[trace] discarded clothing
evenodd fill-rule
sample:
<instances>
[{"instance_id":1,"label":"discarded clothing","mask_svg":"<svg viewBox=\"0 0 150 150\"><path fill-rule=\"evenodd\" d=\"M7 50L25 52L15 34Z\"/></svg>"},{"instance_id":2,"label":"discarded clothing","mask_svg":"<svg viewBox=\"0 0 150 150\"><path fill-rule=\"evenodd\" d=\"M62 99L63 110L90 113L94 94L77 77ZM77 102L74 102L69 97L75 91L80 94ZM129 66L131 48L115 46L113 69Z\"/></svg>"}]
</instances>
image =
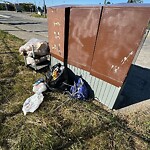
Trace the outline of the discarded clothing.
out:
<instances>
[{"instance_id":1,"label":"discarded clothing","mask_svg":"<svg viewBox=\"0 0 150 150\"><path fill-rule=\"evenodd\" d=\"M75 81L73 86L71 86L70 91L71 97L77 99L82 100L86 100L88 97L88 91L86 86L82 78L79 78L77 82L76 83Z\"/></svg>"}]
</instances>

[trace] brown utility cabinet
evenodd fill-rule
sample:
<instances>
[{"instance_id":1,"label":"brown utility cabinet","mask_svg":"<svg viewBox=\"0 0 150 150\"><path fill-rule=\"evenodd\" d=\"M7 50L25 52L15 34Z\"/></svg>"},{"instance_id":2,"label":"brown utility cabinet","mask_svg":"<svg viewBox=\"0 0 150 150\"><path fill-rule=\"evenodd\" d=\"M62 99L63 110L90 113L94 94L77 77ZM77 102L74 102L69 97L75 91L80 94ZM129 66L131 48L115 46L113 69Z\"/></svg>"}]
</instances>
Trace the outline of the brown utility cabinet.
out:
<instances>
[{"instance_id":1,"label":"brown utility cabinet","mask_svg":"<svg viewBox=\"0 0 150 150\"><path fill-rule=\"evenodd\" d=\"M70 12L69 29L69 33L68 52L68 64L70 64L81 69L83 69L87 71L90 71L92 60L93 55L95 46L97 33L98 29L99 21L101 13L101 6L90 6L92 7L87 6L81 7L82 6L78 7L74 7L70 8Z\"/></svg>"},{"instance_id":2,"label":"brown utility cabinet","mask_svg":"<svg viewBox=\"0 0 150 150\"><path fill-rule=\"evenodd\" d=\"M117 5L103 6L102 17L101 17L97 40L93 59L92 64L91 71L90 71L92 75L97 77L107 82L116 86L122 86L123 83L127 75L129 69L131 65L133 59L141 42L143 36L147 27L148 23L150 19L150 5L130 5L126 4L128 5Z\"/></svg>"},{"instance_id":3,"label":"brown utility cabinet","mask_svg":"<svg viewBox=\"0 0 150 150\"><path fill-rule=\"evenodd\" d=\"M76 67L90 72L94 76L116 86L121 87L126 77L131 64L141 42L143 36L145 32L147 26L150 19L150 5L138 4L116 4L118 5L100 6L67 6L65 5L52 7L48 8L48 31L50 51L51 55L56 58L62 61L67 60L68 64L72 65Z\"/></svg>"},{"instance_id":4,"label":"brown utility cabinet","mask_svg":"<svg viewBox=\"0 0 150 150\"><path fill-rule=\"evenodd\" d=\"M69 6L67 6L61 5L63 6L58 6L50 7L47 9L48 19L48 34L49 42L50 52L52 56L62 61L64 61L65 53L64 51L66 46L65 43L65 38L67 39L66 35L67 31L66 32L66 27L65 27L68 22L67 19L69 15Z\"/></svg>"}]
</instances>

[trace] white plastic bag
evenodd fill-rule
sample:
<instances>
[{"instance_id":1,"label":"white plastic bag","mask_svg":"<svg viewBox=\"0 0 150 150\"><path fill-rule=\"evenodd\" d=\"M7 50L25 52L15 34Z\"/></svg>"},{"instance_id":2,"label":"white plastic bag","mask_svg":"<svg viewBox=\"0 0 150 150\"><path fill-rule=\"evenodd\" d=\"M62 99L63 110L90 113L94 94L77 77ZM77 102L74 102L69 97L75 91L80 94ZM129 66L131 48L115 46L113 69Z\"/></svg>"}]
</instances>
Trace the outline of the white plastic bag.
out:
<instances>
[{"instance_id":1,"label":"white plastic bag","mask_svg":"<svg viewBox=\"0 0 150 150\"><path fill-rule=\"evenodd\" d=\"M35 94L28 98L26 100L23 105L22 110L25 116L27 113L28 112L33 112L39 107L42 102L44 97L42 93L35 93Z\"/></svg>"},{"instance_id":2,"label":"white plastic bag","mask_svg":"<svg viewBox=\"0 0 150 150\"><path fill-rule=\"evenodd\" d=\"M38 64L47 60L47 57L45 56L40 57L39 59L35 59L32 57L28 56L27 58L26 56L26 61L27 65L31 65L30 64L33 66L37 66L35 65Z\"/></svg>"},{"instance_id":3,"label":"white plastic bag","mask_svg":"<svg viewBox=\"0 0 150 150\"><path fill-rule=\"evenodd\" d=\"M24 52L28 54L27 55L31 57L32 55L33 57L33 53L32 48L34 48L34 51L35 55L42 56L47 55L49 53L48 50L48 43L46 41L34 38L31 39L25 44L19 48L19 51L22 55Z\"/></svg>"},{"instance_id":4,"label":"white plastic bag","mask_svg":"<svg viewBox=\"0 0 150 150\"><path fill-rule=\"evenodd\" d=\"M41 93L47 90L47 88L45 84L45 83L42 82L38 84L34 84L33 87L33 92L36 93Z\"/></svg>"},{"instance_id":5,"label":"white plastic bag","mask_svg":"<svg viewBox=\"0 0 150 150\"><path fill-rule=\"evenodd\" d=\"M37 65L36 64L34 58L31 57L27 57L26 60L27 65L31 64L33 66Z\"/></svg>"}]
</instances>

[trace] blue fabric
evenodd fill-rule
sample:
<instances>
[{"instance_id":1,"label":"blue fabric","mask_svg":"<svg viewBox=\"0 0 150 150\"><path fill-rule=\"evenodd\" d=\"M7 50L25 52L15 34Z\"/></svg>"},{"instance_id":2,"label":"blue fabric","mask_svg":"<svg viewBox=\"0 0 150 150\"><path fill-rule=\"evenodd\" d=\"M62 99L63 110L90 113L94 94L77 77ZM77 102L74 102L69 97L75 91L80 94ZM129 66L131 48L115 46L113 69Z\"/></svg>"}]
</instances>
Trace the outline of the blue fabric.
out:
<instances>
[{"instance_id":1,"label":"blue fabric","mask_svg":"<svg viewBox=\"0 0 150 150\"><path fill-rule=\"evenodd\" d=\"M75 85L71 86L70 91L72 97L77 99L84 100L88 98L88 92L87 87L86 87L84 82L83 82L82 78L79 78L77 82L78 83L74 82L74 84Z\"/></svg>"}]
</instances>

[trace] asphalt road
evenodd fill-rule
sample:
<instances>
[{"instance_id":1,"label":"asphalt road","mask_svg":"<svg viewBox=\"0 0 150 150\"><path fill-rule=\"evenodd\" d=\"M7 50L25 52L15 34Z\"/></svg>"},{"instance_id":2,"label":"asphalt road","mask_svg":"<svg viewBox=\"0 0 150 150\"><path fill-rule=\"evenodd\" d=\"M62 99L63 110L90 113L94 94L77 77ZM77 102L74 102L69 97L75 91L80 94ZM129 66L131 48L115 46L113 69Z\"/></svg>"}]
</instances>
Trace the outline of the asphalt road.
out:
<instances>
[{"instance_id":1,"label":"asphalt road","mask_svg":"<svg viewBox=\"0 0 150 150\"><path fill-rule=\"evenodd\" d=\"M32 38L37 38L42 39L48 41L48 33L47 18L37 18L29 16L32 14L28 13L23 13L17 12L19 13L12 11L0 11L0 29L8 32L12 34L17 36L18 37L26 40L27 41Z\"/></svg>"}]
</instances>

